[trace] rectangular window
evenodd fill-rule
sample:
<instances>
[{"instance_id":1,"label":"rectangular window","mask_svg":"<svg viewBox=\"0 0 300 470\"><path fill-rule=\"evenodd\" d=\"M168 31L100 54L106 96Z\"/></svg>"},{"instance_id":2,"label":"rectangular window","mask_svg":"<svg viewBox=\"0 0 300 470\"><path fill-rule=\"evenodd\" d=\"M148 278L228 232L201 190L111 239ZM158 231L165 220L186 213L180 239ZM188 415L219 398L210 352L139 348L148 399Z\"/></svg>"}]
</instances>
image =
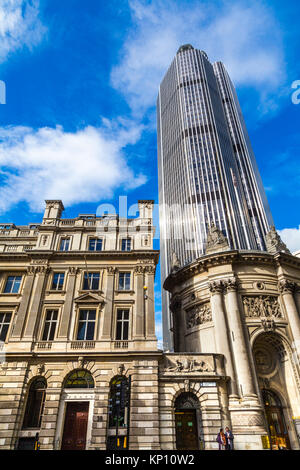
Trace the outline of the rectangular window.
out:
<instances>
[{"instance_id":1,"label":"rectangular window","mask_svg":"<svg viewBox=\"0 0 300 470\"><path fill-rule=\"evenodd\" d=\"M99 290L100 273L89 273L85 272L84 275L83 290Z\"/></svg>"},{"instance_id":2,"label":"rectangular window","mask_svg":"<svg viewBox=\"0 0 300 470\"><path fill-rule=\"evenodd\" d=\"M121 247L122 251L130 251L131 249L131 239L129 238L125 238L127 239L122 239L122 245Z\"/></svg>"},{"instance_id":3,"label":"rectangular window","mask_svg":"<svg viewBox=\"0 0 300 470\"><path fill-rule=\"evenodd\" d=\"M93 340L94 338L95 327L96 317L96 310L80 310L78 327L77 340Z\"/></svg>"},{"instance_id":4,"label":"rectangular window","mask_svg":"<svg viewBox=\"0 0 300 470\"><path fill-rule=\"evenodd\" d=\"M70 243L70 238L62 238L60 244L60 251L69 251Z\"/></svg>"},{"instance_id":5,"label":"rectangular window","mask_svg":"<svg viewBox=\"0 0 300 470\"><path fill-rule=\"evenodd\" d=\"M51 289L54 290L61 290L63 289L65 273L54 273L52 283Z\"/></svg>"},{"instance_id":6,"label":"rectangular window","mask_svg":"<svg viewBox=\"0 0 300 470\"><path fill-rule=\"evenodd\" d=\"M22 278L22 276L8 276L7 279L4 291L4 293L18 293L19 291Z\"/></svg>"},{"instance_id":7,"label":"rectangular window","mask_svg":"<svg viewBox=\"0 0 300 470\"><path fill-rule=\"evenodd\" d=\"M119 273L119 285L118 290L126 290L126 291L130 290L131 278L131 273L127 272L125 273Z\"/></svg>"},{"instance_id":8,"label":"rectangular window","mask_svg":"<svg viewBox=\"0 0 300 470\"><path fill-rule=\"evenodd\" d=\"M93 238L89 239L89 251L102 251L103 240L98 238Z\"/></svg>"},{"instance_id":9,"label":"rectangular window","mask_svg":"<svg viewBox=\"0 0 300 470\"><path fill-rule=\"evenodd\" d=\"M117 319L116 336L116 340L128 340L129 328L129 310L127 309L118 309L117 312Z\"/></svg>"},{"instance_id":10,"label":"rectangular window","mask_svg":"<svg viewBox=\"0 0 300 470\"><path fill-rule=\"evenodd\" d=\"M42 341L53 341L54 339L56 328L58 316L58 311L56 310L48 310L46 313L45 325L43 334L42 339Z\"/></svg>"},{"instance_id":11,"label":"rectangular window","mask_svg":"<svg viewBox=\"0 0 300 470\"><path fill-rule=\"evenodd\" d=\"M0 313L0 341L6 342L7 334L9 327L10 323L12 314L10 313L6 313Z\"/></svg>"}]
</instances>

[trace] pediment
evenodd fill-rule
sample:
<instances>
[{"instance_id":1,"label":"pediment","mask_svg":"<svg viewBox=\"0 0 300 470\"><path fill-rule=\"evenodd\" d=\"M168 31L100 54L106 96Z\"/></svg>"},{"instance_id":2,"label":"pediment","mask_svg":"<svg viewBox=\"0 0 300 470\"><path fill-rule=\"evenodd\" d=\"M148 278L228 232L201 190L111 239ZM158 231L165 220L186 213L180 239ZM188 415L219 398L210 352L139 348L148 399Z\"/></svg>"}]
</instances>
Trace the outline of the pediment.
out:
<instances>
[{"instance_id":1,"label":"pediment","mask_svg":"<svg viewBox=\"0 0 300 470\"><path fill-rule=\"evenodd\" d=\"M74 299L74 302L79 303L103 303L105 302L104 297L99 294L89 292L81 295Z\"/></svg>"}]
</instances>

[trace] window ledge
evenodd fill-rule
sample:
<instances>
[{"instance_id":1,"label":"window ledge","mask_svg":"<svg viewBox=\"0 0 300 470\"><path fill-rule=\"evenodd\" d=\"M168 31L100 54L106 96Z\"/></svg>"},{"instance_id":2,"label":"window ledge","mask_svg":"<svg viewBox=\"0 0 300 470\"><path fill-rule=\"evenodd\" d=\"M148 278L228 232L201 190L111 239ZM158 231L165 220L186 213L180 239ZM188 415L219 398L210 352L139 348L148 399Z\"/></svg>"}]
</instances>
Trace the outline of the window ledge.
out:
<instances>
[{"instance_id":1,"label":"window ledge","mask_svg":"<svg viewBox=\"0 0 300 470\"><path fill-rule=\"evenodd\" d=\"M49 289L51 290L47 290L46 293L47 294L55 294L53 293L59 294L57 293L65 295L66 294L66 290L61 290Z\"/></svg>"},{"instance_id":2,"label":"window ledge","mask_svg":"<svg viewBox=\"0 0 300 470\"><path fill-rule=\"evenodd\" d=\"M126 293L133 294L136 292L133 290L127 290L123 289L125 290L119 290L119 289L114 292L119 293Z\"/></svg>"}]
</instances>

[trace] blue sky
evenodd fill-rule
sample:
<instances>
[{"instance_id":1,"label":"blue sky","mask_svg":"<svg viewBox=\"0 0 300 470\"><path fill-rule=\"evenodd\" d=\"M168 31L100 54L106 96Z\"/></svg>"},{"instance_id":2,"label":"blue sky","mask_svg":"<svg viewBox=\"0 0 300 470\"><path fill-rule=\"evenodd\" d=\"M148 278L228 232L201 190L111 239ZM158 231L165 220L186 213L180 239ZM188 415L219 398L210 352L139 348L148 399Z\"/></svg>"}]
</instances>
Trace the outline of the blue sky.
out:
<instances>
[{"instance_id":1,"label":"blue sky","mask_svg":"<svg viewBox=\"0 0 300 470\"><path fill-rule=\"evenodd\" d=\"M276 226L292 251L300 249L300 172L299 157L300 137L299 128L300 106L292 103L292 83L300 78L299 48L300 42L298 23L300 4L297 0L247 1L156 0L152 2L140 0L125 1L77 0L0 0L0 79L6 83L6 105L0 105L0 221L21 224L40 221L45 198L62 198L66 208L64 217L72 217L80 213L95 213L100 202L109 202L117 205L119 195L127 195L129 205L140 199L157 199L156 127L155 106L158 85L180 45L187 42L207 52L211 61L223 60L236 86ZM156 281L157 318L160 319L159 272Z\"/></svg>"}]
</instances>

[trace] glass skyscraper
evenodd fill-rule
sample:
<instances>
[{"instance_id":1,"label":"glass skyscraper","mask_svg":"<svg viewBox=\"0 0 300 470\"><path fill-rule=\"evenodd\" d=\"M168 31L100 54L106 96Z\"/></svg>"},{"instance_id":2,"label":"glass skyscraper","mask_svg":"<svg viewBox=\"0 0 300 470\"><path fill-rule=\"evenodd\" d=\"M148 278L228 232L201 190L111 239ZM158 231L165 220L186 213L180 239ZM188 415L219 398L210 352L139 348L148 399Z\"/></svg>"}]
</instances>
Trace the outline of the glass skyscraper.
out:
<instances>
[{"instance_id":1,"label":"glass skyscraper","mask_svg":"<svg viewBox=\"0 0 300 470\"><path fill-rule=\"evenodd\" d=\"M190 45L184 45L179 49L160 86L157 103L159 195L160 209L161 265L162 283L170 273L174 252L182 266L204 254L208 228L212 222L220 229L227 238L231 249L265 250L264 236L273 224L270 211L235 89L222 62L211 64L205 52L195 49ZM172 328L167 293L163 291L163 322L164 346L168 349L172 349L172 340L170 332Z\"/></svg>"}]
</instances>

